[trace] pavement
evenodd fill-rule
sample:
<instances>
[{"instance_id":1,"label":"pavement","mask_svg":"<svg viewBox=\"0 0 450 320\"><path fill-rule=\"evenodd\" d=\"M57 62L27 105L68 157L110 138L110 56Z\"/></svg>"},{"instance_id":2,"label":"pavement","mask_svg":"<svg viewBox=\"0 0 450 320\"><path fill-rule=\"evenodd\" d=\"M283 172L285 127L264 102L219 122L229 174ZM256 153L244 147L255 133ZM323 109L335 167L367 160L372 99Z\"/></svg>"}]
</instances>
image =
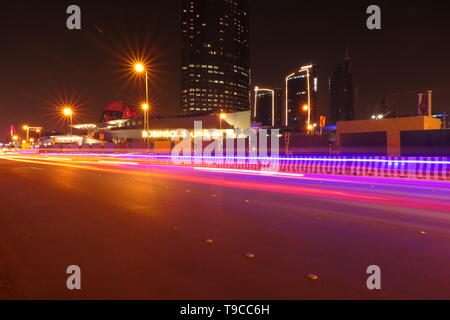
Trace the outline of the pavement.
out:
<instances>
[{"instance_id":1,"label":"pavement","mask_svg":"<svg viewBox=\"0 0 450 320\"><path fill-rule=\"evenodd\" d=\"M104 161L91 157L73 159L61 157L42 159L32 156L0 157L0 299L332 299L450 299L450 182L306 174L287 176L193 168ZM377 264L381 270L381 290L369 290L366 285L367 267ZM77 264L81 269L81 290L68 290L66 268Z\"/></svg>"}]
</instances>

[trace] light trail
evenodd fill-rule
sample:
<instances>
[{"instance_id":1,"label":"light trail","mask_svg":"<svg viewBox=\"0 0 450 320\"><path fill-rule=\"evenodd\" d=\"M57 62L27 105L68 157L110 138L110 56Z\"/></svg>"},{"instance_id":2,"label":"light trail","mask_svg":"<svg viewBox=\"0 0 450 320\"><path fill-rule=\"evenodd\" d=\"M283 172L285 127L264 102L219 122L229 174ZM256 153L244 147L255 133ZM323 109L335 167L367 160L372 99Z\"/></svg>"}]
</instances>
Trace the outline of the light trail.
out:
<instances>
[{"instance_id":1,"label":"light trail","mask_svg":"<svg viewBox=\"0 0 450 320\"><path fill-rule=\"evenodd\" d=\"M395 159L368 159L363 157L359 158L352 157L348 158L328 157L330 158L310 157L258 157L236 156L194 156L172 155L156 155L134 154L110 154L102 153L104 154L92 153L83 154L63 153L49 153L49 155L80 156L120 157L160 159L172 159L209 160L213 159L224 160L234 160L257 161L307 161L330 162L361 162L374 163L399 164L425 164L450 165L450 160L417 160ZM426 158L437 158L435 157L423 157Z\"/></svg>"},{"instance_id":2,"label":"light trail","mask_svg":"<svg viewBox=\"0 0 450 320\"><path fill-rule=\"evenodd\" d=\"M128 162L112 161L98 161L98 163L112 164L125 165L139 165L139 163L132 162Z\"/></svg>"},{"instance_id":3,"label":"light trail","mask_svg":"<svg viewBox=\"0 0 450 320\"><path fill-rule=\"evenodd\" d=\"M197 167L191 167L196 170L201 170L213 172L221 172L225 173L242 174L248 174L264 176L271 176L292 177L304 177L304 174L287 173L281 172L270 171L258 170L235 169L218 168L198 167Z\"/></svg>"},{"instance_id":4,"label":"light trail","mask_svg":"<svg viewBox=\"0 0 450 320\"><path fill-rule=\"evenodd\" d=\"M283 193L322 199L334 199L344 201L348 204L356 205L361 204L370 204L394 207L425 210L450 213L450 202L434 201L417 198L412 198L408 196L397 196L390 195L365 193L357 191L339 191L328 188L308 186L281 184L276 181L271 180L265 181L252 181L229 178L225 180L221 178L213 177L203 175L199 176L189 175L189 171L179 171L175 173L169 172L148 171L136 170L129 168L126 169L101 167L99 162L97 165L83 165L70 162L57 162L26 159L19 159L7 157L6 160L29 163L73 168L87 170L118 174L135 175L146 177L157 177L162 179L214 185L225 187L238 188L273 193ZM191 172L201 172L195 167L172 167L173 170L191 168ZM263 177L270 180L270 174Z\"/></svg>"}]
</instances>

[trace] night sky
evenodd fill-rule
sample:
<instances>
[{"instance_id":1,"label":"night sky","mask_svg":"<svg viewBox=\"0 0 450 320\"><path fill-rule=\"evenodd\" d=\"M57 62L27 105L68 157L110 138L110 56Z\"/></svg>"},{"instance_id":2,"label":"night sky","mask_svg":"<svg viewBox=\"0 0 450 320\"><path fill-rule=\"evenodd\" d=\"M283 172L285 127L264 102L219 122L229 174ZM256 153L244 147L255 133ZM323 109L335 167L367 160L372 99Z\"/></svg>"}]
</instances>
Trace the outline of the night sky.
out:
<instances>
[{"instance_id":1,"label":"night sky","mask_svg":"<svg viewBox=\"0 0 450 320\"><path fill-rule=\"evenodd\" d=\"M174 115L180 112L180 5L179 0L140 0L115 1L91 0L86 1L18 0L3 3L0 12L1 69L0 78L0 129L2 134L8 133L9 125L43 125L47 128L63 128L63 122L58 118L57 105L70 100L77 105L77 122L98 122L102 108L113 101L122 100L133 106L143 100L143 80L133 78L126 63L133 57L149 57L152 69L151 94L155 110L162 115ZM285 75L300 66L312 62L319 64L319 102L322 114L328 110L328 76L337 60L345 55L345 47L349 48L356 95L355 108L357 118L367 118L381 97L390 96L400 114L414 114L416 110L416 92L428 89L434 90L434 112L450 111L450 5L448 1L347 1L253 0L251 8L251 58L253 85L281 86ZM382 10L382 30L370 31L366 29L366 7L371 4L379 4ZM71 31L66 28L66 7L72 4L80 5L82 12L82 31Z\"/></svg>"}]
</instances>

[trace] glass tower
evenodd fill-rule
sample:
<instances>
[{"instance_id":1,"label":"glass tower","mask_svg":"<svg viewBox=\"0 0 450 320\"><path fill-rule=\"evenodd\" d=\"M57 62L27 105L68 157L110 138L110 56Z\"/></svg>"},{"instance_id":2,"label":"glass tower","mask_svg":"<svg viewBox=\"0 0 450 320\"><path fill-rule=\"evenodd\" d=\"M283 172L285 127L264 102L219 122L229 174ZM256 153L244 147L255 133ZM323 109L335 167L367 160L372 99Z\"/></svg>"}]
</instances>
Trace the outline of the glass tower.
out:
<instances>
[{"instance_id":1,"label":"glass tower","mask_svg":"<svg viewBox=\"0 0 450 320\"><path fill-rule=\"evenodd\" d=\"M250 109L250 75L249 52L249 5L248 0L182 0L182 55L181 74L182 78L181 91L181 108L183 113L188 114L246 111Z\"/></svg>"}]
</instances>

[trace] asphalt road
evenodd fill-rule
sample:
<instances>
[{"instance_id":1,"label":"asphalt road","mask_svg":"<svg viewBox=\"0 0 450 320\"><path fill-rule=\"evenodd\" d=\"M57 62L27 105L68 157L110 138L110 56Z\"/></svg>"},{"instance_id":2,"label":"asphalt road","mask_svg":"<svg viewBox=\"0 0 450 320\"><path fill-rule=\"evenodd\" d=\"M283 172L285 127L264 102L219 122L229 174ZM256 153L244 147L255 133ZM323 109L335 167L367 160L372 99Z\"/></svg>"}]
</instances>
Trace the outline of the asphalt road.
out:
<instances>
[{"instance_id":1,"label":"asphalt road","mask_svg":"<svg viewBox=\"0 0 450 320\"><path fill-rule=\"evenodd\" d=\"M278 177L215 172L185 168L92 163L64 164L62 160L53 164L0 160L0 299L432 299L450 299L450 184L442 182L308 175L304 177ZM77 264L81 268L82 290L68 290L66 286L66 267ZM366 268L377 264L381 269L381 290L368 290ZM307 274L315 274L319 279L311 280Z\"/></svg>"}]
</instances>

